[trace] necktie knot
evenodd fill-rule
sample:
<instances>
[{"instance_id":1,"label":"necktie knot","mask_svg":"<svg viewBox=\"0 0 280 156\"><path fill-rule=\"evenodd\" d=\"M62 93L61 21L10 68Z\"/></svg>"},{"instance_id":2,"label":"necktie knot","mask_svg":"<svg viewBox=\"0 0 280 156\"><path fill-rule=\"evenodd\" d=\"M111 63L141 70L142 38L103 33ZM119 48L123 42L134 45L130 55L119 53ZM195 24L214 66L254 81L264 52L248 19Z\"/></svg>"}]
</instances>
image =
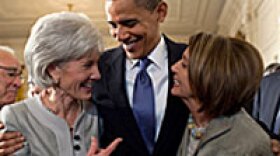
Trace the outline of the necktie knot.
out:
<instances>
[{"instance_id":1,"label":"necktie knot","mask_svg":"<svg viewBox=\"0 0 280 156\"><path fill-rule=\"evenodd\" d=\"M144 58L139 61L140 67L140 71L145 70L146 70L149 65L150 65L151 61L151 60L146 57Z\"/></svg>"}]
</instances>

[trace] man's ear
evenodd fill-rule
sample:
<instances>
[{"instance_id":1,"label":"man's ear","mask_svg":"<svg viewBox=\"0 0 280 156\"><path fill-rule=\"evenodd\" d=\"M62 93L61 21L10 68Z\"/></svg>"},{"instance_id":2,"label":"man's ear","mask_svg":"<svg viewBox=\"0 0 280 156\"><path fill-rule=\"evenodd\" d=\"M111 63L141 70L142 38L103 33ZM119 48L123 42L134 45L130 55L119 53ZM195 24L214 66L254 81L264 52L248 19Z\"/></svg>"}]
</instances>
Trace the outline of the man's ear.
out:
<instances>
[{"instance_id":1,"label":"man's ear","mask_svg":"<svg viewBox=\"0 0 280 156\"><path fill-rule=\"evenodd\" d=\"M58 81L60 79L61 69L57 66L52 64L47 67L47 71L50 76L54 81Z\"/></svg>"},{"instance_id":2,"label":"man's ear","mask_svg":"<svg viewBox=\"0 0 280 156\"><path fill-rule=\"evenodd\" d=\"M167 15L168 10L168 6L166 2L163 1L159 3L156 9L156 10L158 14L158 20L157 18L158 22L163 23Z\"/></svg>"}]
</instances>

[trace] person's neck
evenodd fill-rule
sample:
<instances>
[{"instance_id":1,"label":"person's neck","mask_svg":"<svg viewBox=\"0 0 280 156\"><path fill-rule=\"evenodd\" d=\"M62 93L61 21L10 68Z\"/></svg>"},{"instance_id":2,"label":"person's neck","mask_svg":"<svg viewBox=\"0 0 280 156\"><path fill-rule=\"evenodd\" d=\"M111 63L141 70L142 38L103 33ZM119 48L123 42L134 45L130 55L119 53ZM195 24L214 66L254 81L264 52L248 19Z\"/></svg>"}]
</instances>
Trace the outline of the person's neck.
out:
<instances>
[{"instance_id":1,"label":"person's neck","mask_svg":"<svg viewBox=\"0 0 280 156\"><path fill-rule=\"evenodd\" d=\"M44 90L45 94L41 94L42 100L43 105L50 111L54 114L60 117L65 120L68 124L70 128L72 128L76 119L82 110L82 108L81 103L80 103L72 97L63 91L59 89L55 89L55 91L52 87L52 89Z\"/></svg>"},{"instance_id":2,"label":"person's neck","mask_svg":"<svg viewBox=\"0 0 280 156\"><path fill-rule=\"evenodd\" d=\"M201 104L197 99L193 98L188 98L190 99L183 99L184 103L186 104L190 111L193 117L194 122L197 127L206 127L210 121L211 119L212 118L203 112L205 111L199 111L199 110L201 106Z\"/></svg>"}]
</instances>

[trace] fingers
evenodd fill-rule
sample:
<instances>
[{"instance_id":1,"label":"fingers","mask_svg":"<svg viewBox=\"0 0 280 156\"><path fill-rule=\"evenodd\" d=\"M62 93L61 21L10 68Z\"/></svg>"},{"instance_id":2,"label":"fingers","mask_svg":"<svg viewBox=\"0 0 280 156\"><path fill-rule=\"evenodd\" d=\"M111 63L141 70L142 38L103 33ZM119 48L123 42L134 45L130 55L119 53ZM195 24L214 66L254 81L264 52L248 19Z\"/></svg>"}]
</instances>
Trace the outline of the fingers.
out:
<instances>
[{"instance_id":1,"label":"fingers","mask_svg":"<svg viewBox=\"0 0 280 156\"><path fill-rule=\"evenodd\" d=\"M95 152L96 154L98 150L98 143L96 138L94 137L91 138L91 143L89 151L87 155L88 156L94 156Z\"/></svg>"},{"instance_id":2,"label":"fingers","mask_svg":"<svg viewBox=\"0 0 280 156\"><path fill-rule=\"evenodd\" d=\"M106 149L102 149L99 154L99 156L109 156L116 148L119 144L121 141L122 143L122 138L119 138L115 139L109 146L108 145Z\"/></svg>"},{"instance_id":3,"label":"fingers","mask_svg":"<svg viewBox=\"0 0 280 156\"><path fill-rule=\"evenodd\" d=\"M0 133L0 149L8 148L11 147L16 146L20 144L23 144L24 140L25 140L23 136L22 137L21 133L17 132L7 132L3 133Z\"/></svg>"},{"instance_id":4,"label":"fingers","mask_svg":"<svg viewBox=\"0 0 280 156\"><path fill-rule=\"evenodd\" d=\"M15 139L15 141L22 141L22 138L24 141L22 134L19 132L3 132L5 133L0 133L0 142L7 140Z\"/></svg>"},{"instance_id":5,"label":"fingers","mask_svg":"<svg viewBox=\"0 0 280 156\"><path fill-rule=\"evenodd\" d=\"M5 155L9 155L13 153L19 149L21 149L23 147L23 143L25 139L24 138L21 134L22 133L16 132L6 132L4 133L0 133L0 156Z\"/></svg>"},{"instance_id":6,"label":"fingers","mask_svg":"<svg viewBox=\"0 0 280 156\"><path fill-rule=\"evenodd\" d=\"M24 138L21 134L22 133L16 132L7 132L3 133L0 133L0 156L5 156L10 155L16 151L22 148L23 147L23 143L25 139ZM3 123L1 121L0 123L0 129L3 129L4 127Z\"/></svg>"},{"instance_id":7,"label":"fingers","mask_svg":"<svg viewBox=\"0 0 280 156\"><path fill-rule=\"evenodd\" d=\"M106 149L100 149L99 151L97 139L93 137L92 137L91 141L91 145L88 153L87 156L108 156L115 150L118 145L122 140L123 139L119 138L115 139L109 146L108 145Z\"/></svg>"},{"instance_id":8,"label":"fingers","mask_svg":"<svg viewBox=\"0 0 280 156\"><path fill-rule=\"evenodd\" d=\"M276 139L272 139L271 142L271 147L273 152L276 156L280 156L280 142L277 140Z\"/></svg>"},{"instance_id":9,"label":"fingers","mask_svg":"<svg viewBox=\"0 0 280 156\"><path fill-rule=\"evenodd\" d=\"M0 156L5 156L13 154L14 152L22 148L23 148L23 143L20 143L16 144L16 145L4 148L0 148Z\"/></svg>"}]
</instances>

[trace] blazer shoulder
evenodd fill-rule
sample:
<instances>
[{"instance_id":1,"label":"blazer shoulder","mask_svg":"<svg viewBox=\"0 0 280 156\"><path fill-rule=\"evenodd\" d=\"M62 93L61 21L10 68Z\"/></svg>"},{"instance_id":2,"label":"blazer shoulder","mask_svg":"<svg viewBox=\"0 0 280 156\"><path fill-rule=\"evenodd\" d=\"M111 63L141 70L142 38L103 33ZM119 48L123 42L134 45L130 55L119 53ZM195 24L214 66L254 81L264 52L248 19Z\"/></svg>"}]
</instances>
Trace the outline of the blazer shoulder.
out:
<instances>
[{"instance_id":1,"label":"blazer shoulder","mask_svg":"<svg viewBox=\"0 0 280 156\"><path fill-rule=\"evenodd\" d=\"M28 120L27 115L28 113L28 109L26 105L25 100L23 101L17 102L17 103L4 106L1 111L0 116L1 121L5 126L6 127L2 130L5 131L10 131L19 130L20 128L21 123Z\"/></svg>"},{"instance_id":2,"label":"blazer shoulder","mask_svg":"<svg viewBox=\"0 0 280 156\"><path fill-rule=\"evenodd\" d=\"M27 100L22 100L24 101L20 101L16 103L7 105L4 106L1 111L1 116L11 114L11 113L17 115L24 113L27 110L26 103Z\"/></svg>"},{"instance_id":3,"label":"blazer shoulder","mask_svg":"<svg viewBox=\"0 0 280 156\"><path fill-rule=\"evenodd\" d=\"M246 147L248 148L243 150L250 150L252 151L257 150L261 147L266 151L270 151L270 140L269 136L260 126L248 113L243 110L235 117L234 122L235 133L232 133L239 137L240 140L239 143L245 145L244 147L248 146Z\"/></svg>"},{"instance_id":4,"label":"blazer shoulder","mask_svg":"<svg viewBox=\"0 0 280 156\"><path fill-rule=\"evenodd\" d=\"M180 42L176 42L165 36L164 37L164 38L166 42L167 46L171 47L172 48L181 49L179 50L183 51L189 46L187 44Z\"/></svg>"}]
</instances>

